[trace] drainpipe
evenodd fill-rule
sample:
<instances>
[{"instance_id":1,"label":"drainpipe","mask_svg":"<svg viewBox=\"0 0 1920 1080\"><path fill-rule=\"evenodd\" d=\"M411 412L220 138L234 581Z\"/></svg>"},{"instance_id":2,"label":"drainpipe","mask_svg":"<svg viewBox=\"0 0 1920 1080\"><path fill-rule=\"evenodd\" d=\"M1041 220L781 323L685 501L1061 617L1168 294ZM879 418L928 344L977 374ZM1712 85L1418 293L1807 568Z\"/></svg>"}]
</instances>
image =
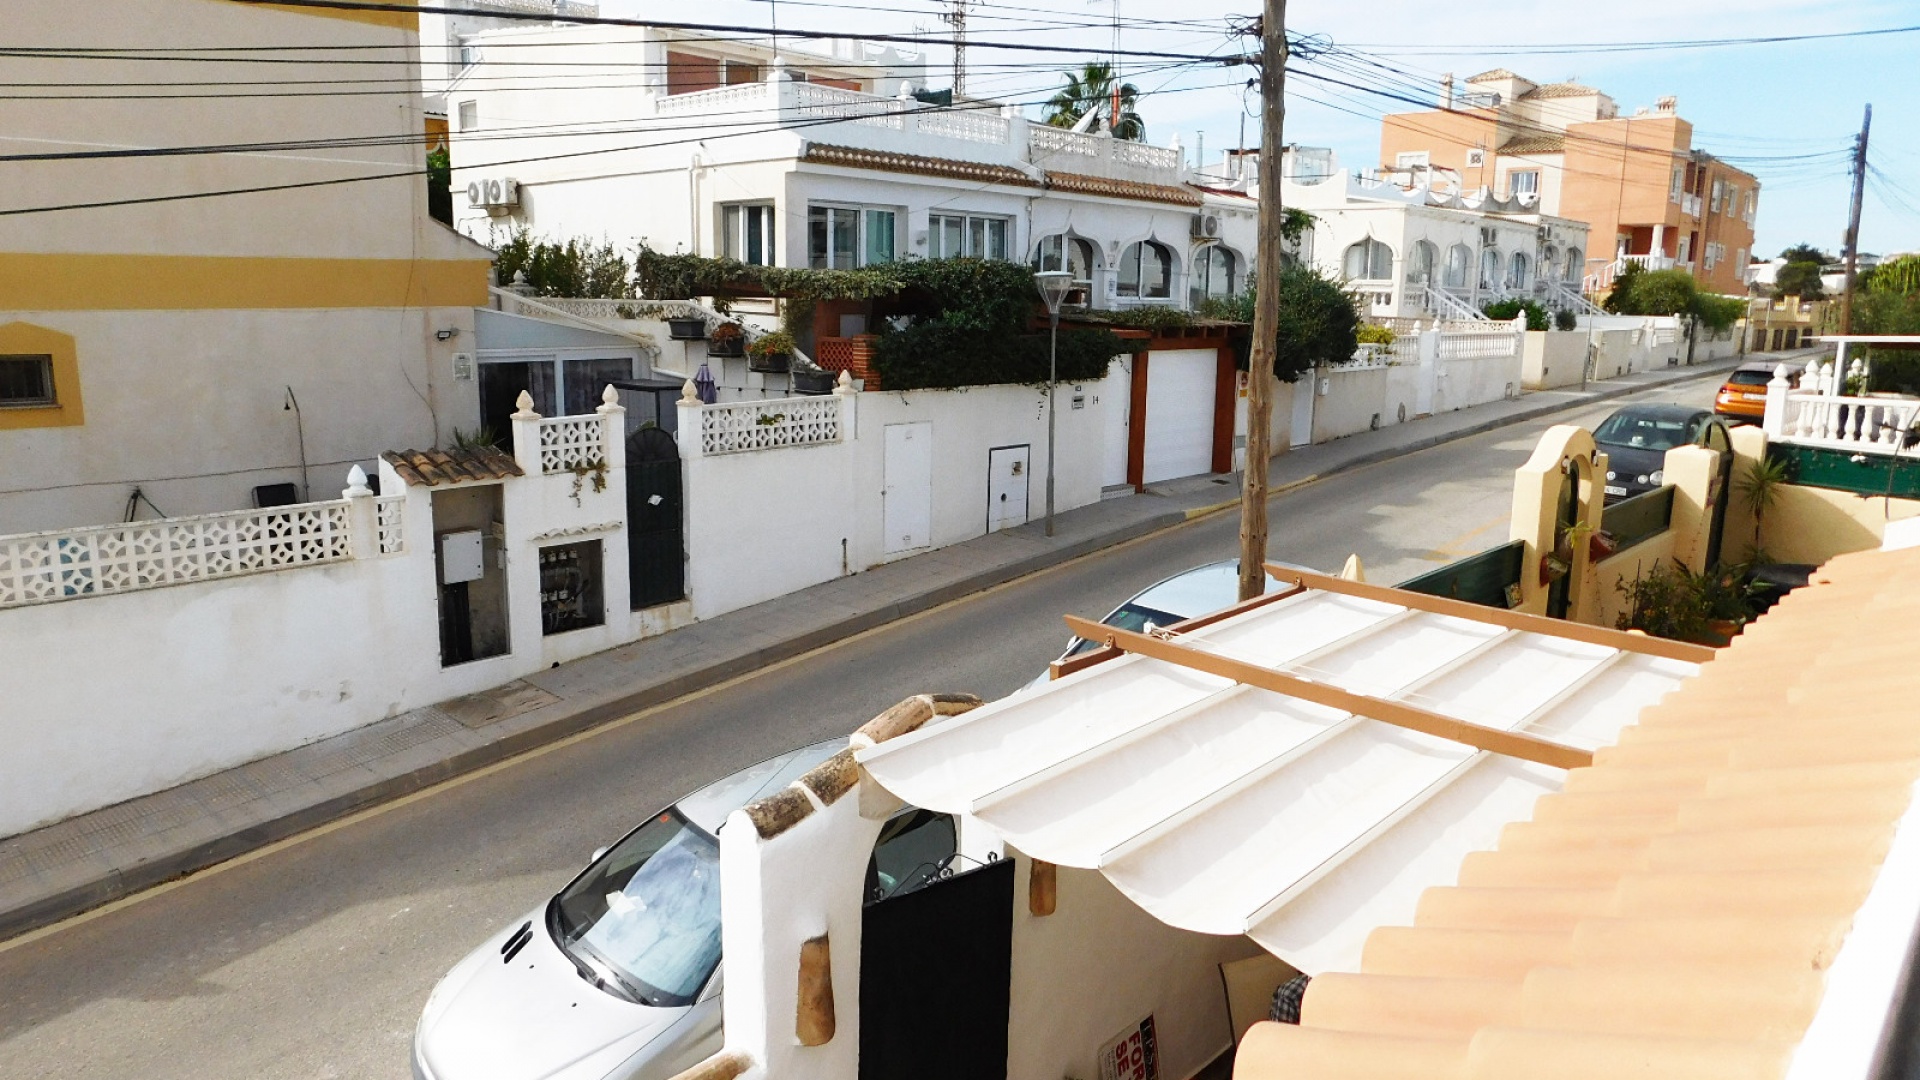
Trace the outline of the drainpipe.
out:
<instances>
[{"instance_id":1,"label":"drainpipe","mask_svg":"<svg viewBox=\"0 0 1920 1080\"><path fill-rule=\"evenodd\" d=\"M696 255L700 254L700 244L698 182L697 175L702 162L700 151L696 148L691 155L688 168L689 216L689 253Z\"/></svg>"}]
</instances>

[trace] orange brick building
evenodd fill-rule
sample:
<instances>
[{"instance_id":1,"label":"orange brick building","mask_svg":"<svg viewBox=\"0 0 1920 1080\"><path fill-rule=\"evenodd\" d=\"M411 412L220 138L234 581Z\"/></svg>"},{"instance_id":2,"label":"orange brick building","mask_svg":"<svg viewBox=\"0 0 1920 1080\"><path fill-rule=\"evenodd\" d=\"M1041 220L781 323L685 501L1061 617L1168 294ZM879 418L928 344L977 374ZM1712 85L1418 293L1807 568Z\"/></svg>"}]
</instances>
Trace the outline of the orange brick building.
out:
<instances>
[{"instance_id":1,"label":"orange brick building","mask_svg":"<svg viewBox=\"0 0 1920 1080\"><path fill-rule=\"evenodd\" d=\"M1389 115L1382 120L1381 167L1430 183L1536 199L1539 212L1589 223L1592 241L1585 282L1587 292L1603 291L1624 261L1637 261L1650 268L1678 267L1690 271L1707 291L1744 295L1743 271L1751 254L1760 185L1756 178L1692 146L1692 126L1676 113L1674 98L1661 98L1653 108L1622 116L1613 100L1600 90L1575 83L1538 84L1500 68L1468 78L1458 91L1450 77L1443 81L1440 109Z\"/></svg>"}]
</instances>

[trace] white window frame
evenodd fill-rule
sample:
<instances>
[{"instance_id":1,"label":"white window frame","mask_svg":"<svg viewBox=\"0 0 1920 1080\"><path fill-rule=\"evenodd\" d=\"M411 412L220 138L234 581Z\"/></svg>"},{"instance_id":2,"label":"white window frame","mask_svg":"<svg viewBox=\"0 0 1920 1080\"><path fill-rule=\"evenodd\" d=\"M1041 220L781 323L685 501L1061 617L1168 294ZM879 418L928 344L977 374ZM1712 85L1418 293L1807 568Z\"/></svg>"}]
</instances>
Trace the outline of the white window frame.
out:
<instances>
[{"instance_id":1,"label":"white window frame","mask_svg":"<svg viewBox=\"0 0 1920 1080\"><path fill-rule=\"evenodd\" d=\"M928 242L928 258L974 257L1006 260L1014 248L1015 236L1015 222L1011 216L967 212L929 213ZM945 251L942 236L943 224L950 221L959 222L961 249L958 253ZM990 227L997 223L1001 231L1000 252L974 250L980 245L991 247Z\"/></svg>"},{"instance_id":2,"label":"white window frame","mask_svg":"<svg viewBox=\"0 0 1920 1080\"><path fill-rule=\"evenodd\" d=\"M1507 186L1510 197L1517 197L1523 194L1532 194L1537 196L1540 192L1541 170L1537 168L1515 169L1507 173ZM1521 177L1527 178L1527 186L1523 188L1521 184Z\"/></svg>"},{"instance_id":3,"label":"white window frame","mask_svg":"<svg viewBox=\"0 0 1920 1080\"><path fill-rule=\"evenodd\" d=\"M819 202L808 204L806 266L817 269L843 269L856 268L894 260L899 257L898 224L901 212L898 207ZM839 215L850 215L853 220L854 245L849 266L834 266L832 244L834 219ZM824 266L818 264L814 246L813 228L816 212L825 215L827 247ZM877 234L878 219L882 215L886 217L887 259L872 259L872 240Z\"/></svg>"},{"instance_id":4,"label":"white window frame","mask_svg":"<svg viewBox=\"0 0 1920 1080\"><path fill-rule=\"evenodd\" d=\"M777 266L776 247L775 205L769 202L738 202L720 204L721 249L724 256L749 265ZM761 259L750 258L750 233L756 223L761 231Z\"/></svg>"},{"instance_id":5,"label":"white window frame","mask_svg":"<svg viewBox=\"0 0 1920 1080\"><path fill-rule=\"evenodd\" d=\"M1681 203L1685 188L1685 169L1681 166L1675 166L1672 171L1670 183L1670 202L1677 204Z\"/></svg>"},{"instance_id":6,"label":"white window frame","mask_svg":"<svg viewBox=\"0 0 1920 1080\"><path fill-rule=\"evenodd\" d=\"M1144 239L1134 242L1123 249L1119 264L1115 268L1114 278L1116 295L1123 298L1147 300L1158 299L1172 299L1176 291L1176 281L1179 271L1177 255L1170 245L1151 239ZM1166 291L1162 293L1144 291L1144 258L1150 246L1163 252L1166 259ZM1126 280L1126 269L1130 260L1135 270L1130 293Z\"/></svg>"},{"instance_id":7,"label":"white window frame","mask_svg":"<svg viewBox=\"0 0 1920 1080\"><path fill-rule=\"evenodd\" d=\"M1430 169L1431 165L1430 151L1407 151L1397 153L1395 159L1395 168L1400 169Z\"/></svg>"},{"instance_id":8,"label":"white window frame","mask_svg":"<svg viewBox=\"0 0 1920 1080\"><path fill-rule=\"evenodd\" d=\"M457 103L454 114L458 125L457 130L462 132L479 129L478 101L474 99L467 99Z\"/></svg>"}]
</instances>

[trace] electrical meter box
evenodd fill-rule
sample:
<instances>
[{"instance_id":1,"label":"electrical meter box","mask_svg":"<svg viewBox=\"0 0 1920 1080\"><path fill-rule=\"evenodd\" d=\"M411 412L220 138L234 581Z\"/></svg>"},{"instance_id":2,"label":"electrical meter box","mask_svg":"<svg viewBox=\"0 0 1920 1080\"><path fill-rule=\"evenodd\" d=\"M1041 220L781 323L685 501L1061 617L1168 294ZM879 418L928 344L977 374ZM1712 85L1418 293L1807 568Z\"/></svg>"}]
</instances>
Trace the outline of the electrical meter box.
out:
<instances>
[{"instance_id":1,"label":"electrical meter box","mask_svg":"<svg viewBox=\"0 0 1920 1080\"><path fill-rule=\"evenodd\" d=\"M484 577L483 533L477 529L442 534L440 538L441 568L441 583L448 584L475 581Z\"/></svg>"}]
</instances>

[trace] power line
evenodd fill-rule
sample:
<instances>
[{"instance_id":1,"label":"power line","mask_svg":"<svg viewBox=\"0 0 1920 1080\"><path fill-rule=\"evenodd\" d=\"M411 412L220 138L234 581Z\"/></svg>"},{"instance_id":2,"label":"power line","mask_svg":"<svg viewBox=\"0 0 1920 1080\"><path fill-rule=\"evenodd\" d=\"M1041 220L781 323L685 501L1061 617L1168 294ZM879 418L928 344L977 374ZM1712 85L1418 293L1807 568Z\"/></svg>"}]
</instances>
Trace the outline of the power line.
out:
<instances>
[{"instance_id":1,"label":"power line","mask_svg":"<svg viewBox=\"0 0 1920 1080\"><path fill-rule=\"evenodd\" d=\"M1674 39L1632 42L1590 42L1447 45L1428 43L1359 43L1352 46L1389 54L1424 55L1482 55L1486 56L1576 54L1634 51L1655 51L1746 46L1886 36L1920 32L1920 24L1849 31L1700 39Z\"/></svg>"}]
</instances>

